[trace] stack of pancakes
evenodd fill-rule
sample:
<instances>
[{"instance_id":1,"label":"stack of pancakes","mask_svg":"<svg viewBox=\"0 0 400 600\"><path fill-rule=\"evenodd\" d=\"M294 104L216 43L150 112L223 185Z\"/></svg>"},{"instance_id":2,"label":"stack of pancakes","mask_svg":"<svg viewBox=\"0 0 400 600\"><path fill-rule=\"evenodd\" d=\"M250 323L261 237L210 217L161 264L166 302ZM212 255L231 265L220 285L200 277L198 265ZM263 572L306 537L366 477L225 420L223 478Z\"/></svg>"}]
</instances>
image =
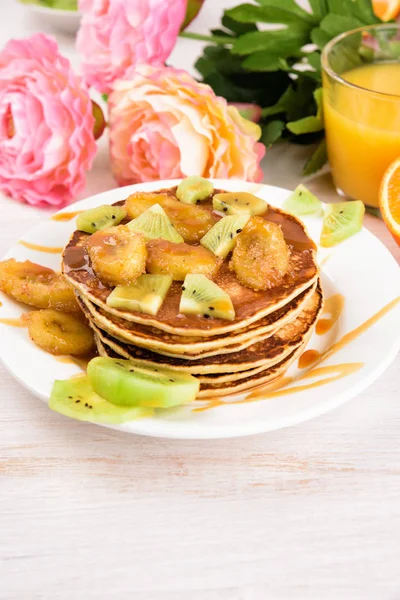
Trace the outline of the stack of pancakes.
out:
<instances>
[{"instance_id":1,"label":"stack of pancakes","mask_svg":"<svg viewBox=\"0 0 400 600\"><path fill-rule=\"evenodd\" d=\"M240 284L234 272L229 269L229 256L213 280L231 296L236 315L234 321L179 314L179 303L182 291L182 281L174 281L157 316L111 308L105 302L113 289L102 284L92 269L86 249L87 234L78 230L74 233L63 254L63 272L75 289L79 302L93 329L100 355L132 359L144 366L158 366L192 374L200 380L199 398L221 396L244 392L253 387L265 384L282 375L294 360L300 356L312 333L322 307L323 299L315 253L315 247L299 220L285 212L270 206L263 218L280 224L290 251L290 267L280 285L265 291L256 292ZM175 187L168 192L173 196Z\"/></svg>"}]
</instances>

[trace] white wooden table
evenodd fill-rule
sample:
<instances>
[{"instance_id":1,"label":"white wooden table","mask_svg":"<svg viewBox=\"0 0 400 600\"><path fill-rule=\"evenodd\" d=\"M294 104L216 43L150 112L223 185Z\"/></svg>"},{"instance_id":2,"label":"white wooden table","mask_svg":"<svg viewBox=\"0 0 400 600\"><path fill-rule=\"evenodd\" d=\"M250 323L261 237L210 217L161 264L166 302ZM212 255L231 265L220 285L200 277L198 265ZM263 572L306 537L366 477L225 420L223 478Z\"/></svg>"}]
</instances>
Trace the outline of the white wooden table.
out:
<instances>
[{"instance_id":1,"label":"white wooden table","mask_svg":"<svg viewBox=\"0 0 400 600\"><path fill-rule=\"evenodd\" d=\"M264 435L226 441L182 442L136 437L69 420L49 411L44 404L30 395L0 366L0 600L399 600L400 594L400 359L366 392L332 413L299 426ZM1 197L0 256L46 213ZM292 188L298 183L305 149L280 145L265 158L265 182ZM11 36L20 37L41 28L41 24L25 18L22 8L8 0L2 0L0 7L0 45ZM104 147L97 159L84 196L114 187ZM196 27L200 31L217 22L218 12L235 1L209 0ZM173 63L181 67L189 66L198 52L198 44L182 39L173 53ZM366 222L400 261L400 252L379 220L368 216ZM328 175L322 175L309 185L326 200L336 198ZM59 36L60 46L73 58L72 40Z\"/></svg>"}]
</instances>

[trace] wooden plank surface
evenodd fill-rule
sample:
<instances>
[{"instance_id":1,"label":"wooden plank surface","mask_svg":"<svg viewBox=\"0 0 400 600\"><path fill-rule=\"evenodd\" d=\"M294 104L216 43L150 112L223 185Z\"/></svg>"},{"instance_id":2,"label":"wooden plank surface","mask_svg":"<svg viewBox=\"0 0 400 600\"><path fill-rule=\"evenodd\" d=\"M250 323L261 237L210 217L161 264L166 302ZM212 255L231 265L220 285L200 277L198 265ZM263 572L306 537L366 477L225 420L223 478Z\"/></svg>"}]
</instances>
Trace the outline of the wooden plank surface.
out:
<instances>
[{"instance_id":1,"label":"wooden plank surface","mask_svg":"<svg viewBox=\"0 0 400 600\"><path fill-rule=\"evenodd\" d=\"M0 600L384 600L400 599L400 405L399 398L400 362L398 358L380 379L361 395L329 414L298 426L267 434L235 440L183 442L136 437L69 420L49 411L44 404L31 396L0 366ZM282 145L267 153L264 166L265 182L292 189L299 181L306 148ZM0 255L46 213L1 197L2 234L0 238ZM0 3L0 40L32 31L38 25L25 19L18 4ZM104 143L83 196L114 187ZM368 216L365 223L388 247L399 262L400 253L381 221ZM307 184L326 201L337 198L326 173ZM174 52L175 65L187 58L196 51L183 39ZM63 47L73 55L72 41L60 37ZM197 28L204 30L210 20L204 15Z\"/></svg>"}]
</instances>

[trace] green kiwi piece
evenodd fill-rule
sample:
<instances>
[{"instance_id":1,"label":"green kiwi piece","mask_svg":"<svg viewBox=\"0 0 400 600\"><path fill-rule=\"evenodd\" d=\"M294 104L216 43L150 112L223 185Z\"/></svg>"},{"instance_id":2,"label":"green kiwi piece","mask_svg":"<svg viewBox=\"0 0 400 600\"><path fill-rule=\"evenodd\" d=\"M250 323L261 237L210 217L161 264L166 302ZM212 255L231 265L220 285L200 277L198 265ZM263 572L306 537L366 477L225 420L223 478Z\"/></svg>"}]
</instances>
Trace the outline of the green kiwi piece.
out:
<instances>
[{"instance_id":1,"label":"green kiwi piece","mask_svg":"<svg viewBox=\"0 0 400 600\"><path fill-rule=\"evenodd\" d=\"M159 204L155 204L129 223L128 225L131 230L143 234L147 240L152 239L157 239L161 238L174 243L180 243L184 242L183 238L175 229L164 210Z\"/></svg>"},{"instance_id":2,"label":"green kiwi piece","mask_svg":"<svg viewBox=\"0 0 400 600\"><path fill-rule=\"evenodd\" d=\"M142 274L131 287L119 286L115 288L107 298L107 305L114 308L140 312L152 315L157 314L165 298L173 280L172 276L159 274Z\"/></svg>"},{"instance_id":3,"label":"green kiwi piece","mask_svg":"<svg viewBox=\"0 0 400 600\"><path fill-rule=\"evenodd\" d=\"M200 241L201 245L213 252L217 257L225 258L234 248L237 235L241 232L249 219L251 215L231 215L223 218L214 225Z\"/></svg>"},{"instance_id":4,"label":"green kiwi piece","mask_svg":"<svg viewBox=\"0 0 400 600\"><path fill-rule=\"evenodd\" d=\"M213 206L214 210L221 212L227 215L238 214L245 214L253 216L265 213L268 209L268 204L263 200L247 192L226 192L217 194L213 198Z\"/></svg>"},{"instance_id":5,"label":"green kiwi piece","mask_svg":"<svg viewBox=\"0 0 400 600\"><path fill-rule=\"evenodd\" d=\"M361 230L363 219L365 212L365 205L360 201L348 201L337 203L327 204L325 210L320 239L321 246L326 247L331 247L343 241Z\"/></svg>"},{"instance_id":6,"label":"green kiwi piece","mask_svg":"<svg viewBox=\"0 0 400 600\"><path fill-rule=\"evenodd\" d=\"M196 315L208 318L213 317L232 321L235 317L235 311L230 296L222 289L204 275L198 274L188 274L185 279L182 288L182 293L179 310L183 314Z\"/></svg>"},{"instance_id":7,"label":"green kiwi piece","mask_svg":"<svg viewBox=\"0 0 400 600\"><path fill-rule=\"evenodd\" d=\"M185 404L194 401L199 390L199 381L193 376L186 374L179 374L174 371L162 368L147 368L139 367L135 361L98 357L89 362L87 371L90 382L94 390L110 403L120 406L135 406L159 408L169 408Z\"/></svg>"},{"instance_id":8,"label":"green kiwi piece","mask_svg":"<svg viewBox=\"0 0 400 600\"><path fill-rule=\"evenodd\" d=\"M214 190L212 182L200 176L190 176L186 178L178 185L176 193L177 199L186 204L197 204L205 200L211 196Z\"/></svg>"},{"instance_id":9,"label":"green kiwi piece","mask_svg":"<svg viewBox=\"0 0 400 600\"><path fill-rule=\"evenodd\" d=\"M314 215L315 216L322 216L323 212L323 206L322 202L303 185L299 184L293 192L284 202L283 209L292 214L298 216Z\"/></svg>"},{"instance_id":10,"label":"green kiwi piece","mask_svg":"<svg viewBox=\"0 0 400 600\"><path fill-rule=\"evenodd\" d=\"M119 225L122 220L126 217L127 213L123 207L119 206L114 206L104 205L86 211L82 213L77 217L76 224L78 230L91 234L95 233L97 231L105 229L114 226Z\"/></svg>"},{"instance_id":11,"label":"green kiwi piece","mask_svg":"<svg viewBox=\"0 0 400 600\"><path fill-rule=\"evenodd\" d=\"M111 424L117 424L122 423L140 418L151 417L153 413L152 408L132 407L121 407L107 401L95 393L91 386L87 375L82 377L68 380L58 380L54 382L49 403L49 407L53 410L64 415L78 420Z\"/></svg>"}]
</instances>

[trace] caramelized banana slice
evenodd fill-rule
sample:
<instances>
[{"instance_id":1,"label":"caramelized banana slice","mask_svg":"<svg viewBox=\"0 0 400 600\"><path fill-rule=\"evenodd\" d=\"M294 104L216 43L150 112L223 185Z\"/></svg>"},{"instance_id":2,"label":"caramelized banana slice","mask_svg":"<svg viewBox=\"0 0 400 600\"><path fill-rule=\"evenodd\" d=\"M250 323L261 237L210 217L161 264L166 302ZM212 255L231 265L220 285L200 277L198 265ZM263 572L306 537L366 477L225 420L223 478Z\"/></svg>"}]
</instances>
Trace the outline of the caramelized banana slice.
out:
<instances>
[{"instance_id":1,"label":"caramelized banana slice","mask_svg":"<svg viewBox=\"0 0 400 600\"><path fill-rule=\"evenodd\" d=\"M203 274L211 278L215 275L223 260L218 258L211 252L201 246L192 246L182 243L178 244L160 239L152 240L147 243L148 255L146 268L148 273L171 275L174 280L184 280L187 274Z\"/></svg>"},{"instance_id":2,"label":"caramelized banana slice","mask_svg":"<svg viewBox=\"0 0 400 600\"><path fill-rule=\"evenodd\" d=\"M120 225L97 232L88 238L87 243L87 248L93 269L101 281L112 286L125 285L130 285L134 283L140 275L144 273L146 264L147 252L144 235L132 232L127 225Z\"/></svg>"},{"instance_id":3,"label":"caramelized banana slice","mask_svg":"<svg viewBox=\"0 0 400 600\"><path fill-rule=\"evenodd\" d=\"M260 217L251 217L242 231L237 237L236 246L232 254L230 269L234 271L238 280L247 287L256 291L269 289L280 284L288 269L290 254L280 226L272 222L266 221Z\"/></svg>"},{"instance_id":4,"label":"caramelized banana slice","mask_svg":"<svg viewBox=\"0 0 400 600\"><path fill-rule=\"evenodd\" d=\"M125 204L125 207L130 217L135 218L153 205L158 204L162 207L178 233L182 236L185 242L194 243L198 242L209 230L217 222L212 213L201 207L192 205L187 205L166 194L162 194L138 192L129 196Z\"/></svg>"},{"instance_id":5,"label":"caramelized banana slice","mask_svg":"<svg viewBox=\"0 0 400 600\"><path fill-rule=\"evenodd\" d=\"M77 316L50 309L31 312L27 317L28 325L28 333L33 342L45 351L55 355L88 355L94 348L94 338L91 330L86 324L83 319Z\"/></svg>"},{"instance_id":6,"label":"caramelized banana slice","mask_svg":"<svg viewBox=\"0 0 400 600\"><path fill-rule=\"evenodd\" d=\"M76 300L73 290L65 279L63 275L55 273L52 269L27 261L23 262L19 262L14 259L10 259L0 263L0 290L16 300L38 308L52 308L61 310L66 312L79 313L81 312Z\"/></svg>"}]
</instances>

